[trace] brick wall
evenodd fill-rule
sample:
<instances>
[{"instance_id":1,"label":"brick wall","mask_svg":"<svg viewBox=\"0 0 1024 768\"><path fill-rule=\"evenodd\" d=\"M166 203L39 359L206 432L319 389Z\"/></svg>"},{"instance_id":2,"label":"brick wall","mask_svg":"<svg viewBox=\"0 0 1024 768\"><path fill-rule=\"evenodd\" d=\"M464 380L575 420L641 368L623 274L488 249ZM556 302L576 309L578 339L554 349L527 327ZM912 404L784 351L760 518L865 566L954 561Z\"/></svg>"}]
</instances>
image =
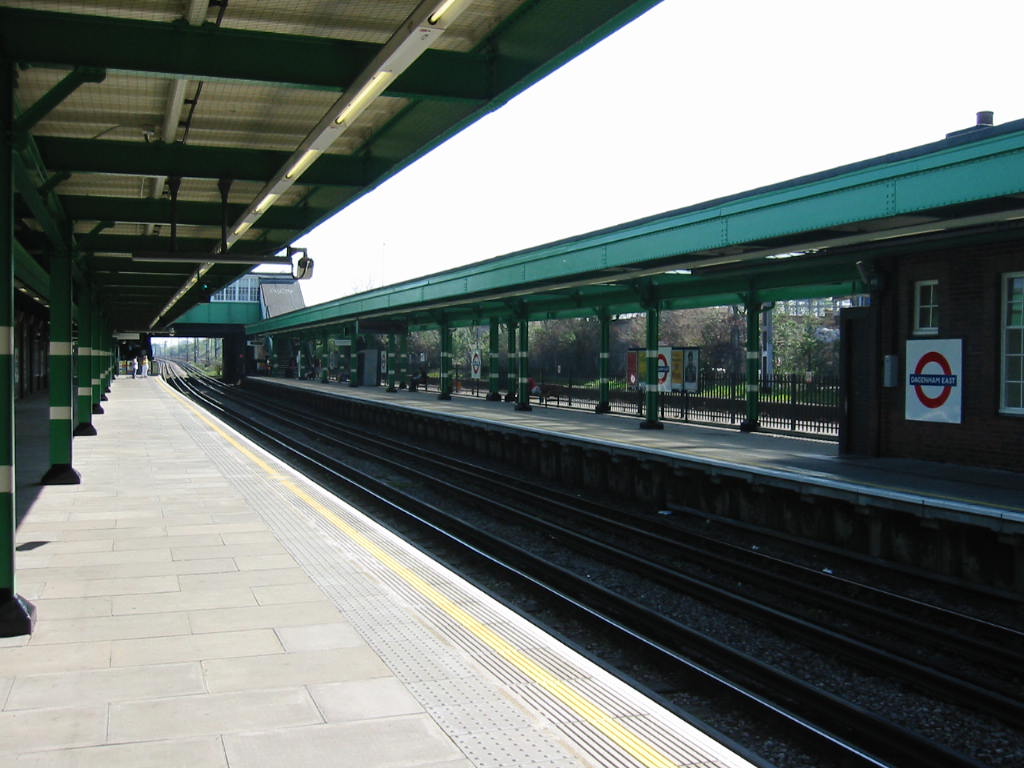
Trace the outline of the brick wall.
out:
<instances>
[{"instance_id":1,"label":"brick wall","mask_svg":"<svg viewBox=\"0 0 1024 768\"><path fill-rule=\"evenodd\" d=\"M1024 271L1024 240L1011 243L984 244L901 256L889 262L886 290L880 301L883 354L898 354L900 362L900 386L882 390L880 421L882 455L915 458L1024 471L1024 415L1000 414L1001 274ZM918 338L963 339L962 424L948 424L905 420L906 340ZM938 279L939 331L938 336L913 336L914 286L915 281Z\"/></svg>"}]
</instances>

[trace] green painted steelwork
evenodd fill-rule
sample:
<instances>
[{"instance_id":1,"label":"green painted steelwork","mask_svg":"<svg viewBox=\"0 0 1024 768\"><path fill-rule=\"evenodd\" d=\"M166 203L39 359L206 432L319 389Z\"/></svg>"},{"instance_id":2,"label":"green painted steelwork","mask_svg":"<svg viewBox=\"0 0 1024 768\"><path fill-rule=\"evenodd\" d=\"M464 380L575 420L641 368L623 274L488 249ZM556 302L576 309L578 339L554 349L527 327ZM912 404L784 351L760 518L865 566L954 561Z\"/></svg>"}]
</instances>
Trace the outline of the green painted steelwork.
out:
<instances>
[{"instance_id":1,"label":"green painted steelwork","mask_svg":"<svg viewBox=\"0 0 1024 768\"><path fill-rule=\"evenodd\" d=\"M152 176L177 174L185 177L213 179L225 178L267 182L287 161L291 153L278 151L169 144L161 142L146 143L47 137L36 137L36 144L48 167L71 172L108 173ZM353 193L388 168L386 161L339 155L325 155L303 175L299 183L305 185L351 187Z\"/></svg>"},{"instance_id":2,"label":"green painted steelwork","mask_svg":"<svg viewBox=\"0 0 1024 768\"><path fill-rule=\"evenodd\" d=\"M116 220L120 222L171 223L172 219L172 206L170 200L130 198L63 196L62 201L66 212L74 220ZM310 220L320 220L330 215L330 211L322 209L290 208L285 207L269 209L260 220L262 224L275 229L290 229L298 231L307 226ZM217 203L178 202L176 212L179 217L195 225L220 226L226 213L224 207ZM233 221L244 213L246 206L238 205L227 205L227 218Z\"/></svg>"},{"instance_id":3,"label":"green painted steelwork","mask_svg":"<svg viewBox=\"0 0 1024 768\"><path fill-rule=\"evenodd\" d=\"M106 78L106 72L103 68L75 66L70 73L61 80L48 92L41 97L28 109L23 111L14 122L13 133L16 145L27 140L29 131L44 117L56 107L78 88L86 83L100 83Z\"/></svg>"},{"instance_id":4,"label":"green painted steelwork","mask_svg":"<svg viewBox=\"0 0 1024 768\"><path fill-rule=\"evenodd\" d=\"M380 44L225 28L212 25L198 26L6 8L0 11L0 40L11 59L44 65L76 65L84 62L116 72L150 73L169 77L254 82L336 91L345 90L382 48ZM422 99L436 99L484 102L493 96L492 61L484 55L431 49L388 89L388 95Z\"/></svg>"},{"instance_id":5,"label":"green painted steelwork","mask_svg":"<svg viewBox=\"0 0 1024 768\"><path fill-rule=\"evenodd\" d=\"M50 454L51 466L42 479L42 484L77 484L81 477L72 467L74 416L72 321L72 297L73 291L70 254L59 252L51 255L50 265L52 285L52 295L50 299L49 387L50 401Z\"/></svg>"},{"instance_id":6,"label":"green painted steelwork","mask_svg":"<svg viewBox=\"0 0 1024 768\"><path fill-rule=\"evenodd\" d=\"M218 301L196 305L187 312L175 319L172 325L179 324L241 325L253 323L260 319L260 306L258 302L224 302Z\"/></svg>"},{"instance_id":7,"label":"green painted steelwork","mask_svg":"<svg viewBox=\"0 0 1024 768\"><path fill-rule=\"evenodd\" d=\"M51 291L51 275L44 270L35 259L34 260L16 239L12 242L15 268L15 278L45 300L49 300Z\"/></svg>"},{"instance_id":8,"label":"green painted steelwork","mask_svg":"<svg viewBox=\"0 0 1024 768\"><path fill-rule=\"evenodd\" d=\"M1012 197L1024 193L1024 121L1016 121L974 138L946 140L912 150L645 219L332 301L255 324L247 329L248 334L370 317L403 317L414 327L435 327L430 313L442 308L453 324L468 324L480 317L512 318L521 306L531 319L586 315L601 306L614 313L644 311L641 293L650 290L661 309L742 303L752 289L760 301L862 292L855 264L868 254L918 230L956 228L1024 214L1024 204Z\"/></svg>"},{"instance_id":9,"label":"green painted steelwork","mask_svg":"<svg viewBox=\"0 0 1024 768\"><path fill-rule=\"evenodd\" d=\"M648 307L646 311L646 347L644 351L646 358L646 371L645 406L644 421L639 425L645 429L663 429L663 425L660 421L658 411L659 400L658 369L660 311L655 307Z\"/></svg>"}]
</instances>

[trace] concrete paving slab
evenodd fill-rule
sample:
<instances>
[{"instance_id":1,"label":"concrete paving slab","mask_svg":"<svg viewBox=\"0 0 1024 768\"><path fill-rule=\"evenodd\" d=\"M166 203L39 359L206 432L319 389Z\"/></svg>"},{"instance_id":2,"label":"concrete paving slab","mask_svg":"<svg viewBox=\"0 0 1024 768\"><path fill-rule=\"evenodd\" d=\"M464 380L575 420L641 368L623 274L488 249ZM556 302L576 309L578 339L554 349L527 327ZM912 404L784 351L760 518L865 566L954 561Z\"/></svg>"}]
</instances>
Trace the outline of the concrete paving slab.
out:
<instances>
[{"instance_id":1,"label":"concrete paving slab","mask_svg":"<svg viewBox=\"0 0 1024 768\"><path fill-rule=\"evenodd\" d=\"M332 768L391 768L429 765L440 761L461 759L463 755L428 716L412 716L332 724L316 727L251 734L226 735L224 741L231 768L276 768L282 764L315 765L319 755L333 754Z\"/></svg>"},{"instance_id":2,"label":"concrete paving slab","mask_svg":"<svg viewBox=\"0 0 1024 768\"><path fill-rule=\"evenodd\" d=\"M286 689L248 691L180 697L148 701L111 704L109 710L109 738L111 742L147 741L209 735L268 731L322 723L322 717L305 687ZM303 765L293 758L279 764Z\"/></svg>"},{"instance_id":3,"label":"concrete paving slab","mask_svg":"<svg viewBox=\"0 0 1024 768\"><path fill-rule=\"evenodd\" d=\"M334 624L311 625L292 627L280 627L275 630L283 645L290 652L295 652L364 646L365 641L352 625L346 622L339 622Z\"/></svg>"},{"instance_id":4,"label":"concrete paving slab","mask_svg":"<svg viewBox=\"0 0 1024 768\"><path fill-rule=\"evenodd\" d=\"M319 587L313 584L299 584L297 585L262 586L253 587L251 591L260 605L268 605L286 603L298 603L324 600L324 593Z\"/></svg>"},{"instance_id":5,"label":"concrete paving slab","mask_svg":"<svg viewBox=\"0 0 1024 768\"><path fill-rule=\"evenodd\" d=\"M84 598L74 598L40 599L35 602L37 612L45 611L48 618L57 619L65 619L112 616L111 597L86 597Z\"/></svg>"},{"instance_id":6,"label":"concrete paving slab","mask_svg":"<svg viewBox=\"0 0 1024 768\"><path fill-rule=\"evenodd\" d=\"M154 665L101 669L27 676L19 675L4 707L5 711L57 707L72 701L79 705L205 693L202 669L198 662L164 665Z\"/></svg>"},{"instance_id":7,"label":"concrete paving slab","mask_svg":"<svg viewBox=\"0 0 1024 768\"><path fill-rule=\"evenodd\" d=\"M390 676L390 670L368 646L357 647L303 652L292 652L268 656L207 660L202 663L207 686L211 693L284 687Z\"/></svg>"},{"instance_id":8,"label":"concrete paving slab","mask_svg":"<svg viewBox=\"0 0 1024 768\"><path fill-rule=\"evenodd\" d=\"M184 592L168 592L144 595L123 595L112 597L112 615L147 614L157 614L175 612L240 607L258 605L251 589L220 589L203 591L195 590Z\"/></svg>"},{"instance_id":9,"label":"concrete paving slab","mask_svg":"<svg viewBox=\"0 0 1024 768\"><path fill-rule=\"evenodd\" d=\"M107 709L105 705L95 706L81 706L9 712L0 712L0 755L13 756L20 752L70 748L103 744L107 735Z\"/></svg>"},{"instance_id":10,"label":"concrete paving slab","mask_svg":"<svg viewBox=\"0 0 1024 768\"><path fill-rule=\"evenodd\" d=\"M237 571L233 573L222 572L210 574L182 575L177 577L177 581L182 591L222 588L230 589L234 588L300 584L309 584L311 580L304 570L297 566L290 568Z\"/></svg>"},{"instance_id":11,"label":"concrete paving slab","mask_svg":"<svg viewBox=\"0 0 1024 768\"><path fill-rule=\"evenodd\" d=\"M198 634L169 637L114 641L110 643L108 653L109 663L112 667L156 664L251 656L265 656L286 651L274 629L259 629L219 633Z\"/></svg>"},{"instance_id":12,"label":"concrete paving slab","mask_svg":"<svg viewBox=\"0 0 1024 768\"><path fill-rule=\"evenodd\" d=\"M422 713L423 707L404 685L393 676L367 680L355 680L323 684L308 685L311 694L328 722L343 722L368 719L394 717Z\"/></svg>"},{"instance_id":13,"label":"concrete paving slab","mask_svg":"<svg viewBox=\"0 0 1024 768\"><path fill-rule=\"evenodd\" d=\"M45 583L45 588L43 594L44 598L79 598L95 596L114 595L143 594L179 591L180 587L177 576L173 575L143 577L83 580L79 579L48 579Z\"/></svg>"},{"instance_id":14,"label":"concrete paving slab","mask_svg":"<svg viewBox=\"0 0 1024 768\"><path fill-rule=\"evenodd\" d=\"M13 764L17 768L168 768L172 766L186 768L227 768L227 762L222 741L219 736L171 741L152 741L133 744L123 744L19 755Z\"/></svg>"},{"instance_id":15,"label":"concrete paving slab","mask_svg":"<svg viewBox=\"0 0 1024 768\"><path fill-rule=\"evenodd\" d=\"M56 653L53 647L37 644L29 644L26 637L24 646L4 648L0 656L0 676L29 675L68 671L103 668L109 666L111 654L111 642L107 641L68 644L63 646Z\"/></svg>"},{"instance_id":16,"label":"concrete paving slab","mask_svg":"<svg viewBox=\"0 0 1024 768\"><path fill-rule=\"evenodd\" d=\"M235 630L282 627L329 623L341 620L341 615L333 604L325 600L294 605L276 605L189 612L188 617L193 632L197 633L230 631Z\"/></svg>"},{"instance_id":17,"label":"concrete paving slab","mask_svg":"<svg viewBox=\"0 0 1024 768\"><path fill-rule=\"evenodd\" d=\"M78 619L52 620L48 617L43 621L39 621L30 641L35 645L75 643L92 641L167 636L186 634L190 633L189 616L185 612L173 614L115 616Z\"/></svg>"}]
</instances>

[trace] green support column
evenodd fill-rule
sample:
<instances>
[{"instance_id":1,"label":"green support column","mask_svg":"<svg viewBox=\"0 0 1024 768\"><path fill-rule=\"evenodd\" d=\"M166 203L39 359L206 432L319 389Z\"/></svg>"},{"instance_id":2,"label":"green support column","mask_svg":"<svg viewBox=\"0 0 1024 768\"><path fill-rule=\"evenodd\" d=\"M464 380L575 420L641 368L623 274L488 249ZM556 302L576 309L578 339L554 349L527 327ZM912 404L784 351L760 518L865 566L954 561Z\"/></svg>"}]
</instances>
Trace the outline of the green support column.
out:
<instances>
[{"instance_id":1,"label":"green support column","mask_svg":"<svg viewBox=\"0 0 1024 768\"><path fill-rule=\"evenodd\" d=\"M518 385L518 352L516 344L516 327L514 322L508 322L507 327L508 342L507 353L508 360L507 389L505 397L505 402L512 402L517 399Z\"/></svg>"},{"instance_id":2,"label":"green support column","mask_svg":"<svg viewBox=\"0 0 1024 768\"><path fill-rule=\"evenodd\" d=\"M658 307L650 307L647 311L646 350L646 382L645 405L645 419L640 425L640 429L663 429L664 425L659 419L658 412L659 395L658 388L658 358L660 313Z\"/></svg>"},{"instance_id":3,"label":"green support column","mask_svg":"<svg viewBox=\"0 0 1024 768\"><path fill-rule=\"evenodd\" d=\"M450 400L453 388L452 383L452 338L451 329L447 320L442 321L439 331L440 339L440 362L441 366L440 379L440 392L437 399Z\"/></svg>"},{"instance_id":4,"label":"green support column","mask_svg":"<svg viewBox=\"0 0 1024 768\"><path fill-rule=\"evenodd\" d=\"M598 314L601 325L600 334L599 383L599 401L595 408L595 413L607 413L611 411L609 400L609 373L610 351L610 334L611 316L606 308L602 308Z\"/></svg>"},{"instance_id":5,"label":"green support column","mask_svg":"<svg viewBox=\"0 0 1024 768\"><path fill-rule=\"evenodd\" d=\"M31 633L35 620L35 607L17 595L15 573L16 506L15 501L14 340L14 233L13 218L14 192L11 136L13 125L13 65L0 57L0 266L0 378L0 402L3 412L0 416L0 636L17 636Z\"/></svg>"},{"instance_id":6,"label":"green support column","mask_svg":"<svg viewBox=\"0 0 1024 768\"><path fill-rule=\"evenodd\" d=\"M517 383L518 399L515 409L519 411L528 411L532 410L529 399L530 395L529 388L528 329L528 320L520 320L519 325L519 343Z\"/></svg>"},{"instance_id":7,"label":"green support column","mask_svg":"<svg viewBox=\"0 0 1024 768\"><path fill-rule=\"evenodd\" d=\"M331 345L328 337L327 330L321 336L321 382L326 384L331 377Z\"/></svg>"},{"instance_id":8,"label":"green support column","mask_svg":"<svg viewBox=\"0 0 1024 768\"><path fill-rule=\"evenodd\" d=\"M500 341L499 326L497 318L491 318L489 324L489 341L488 372L489 390L486 399L489 401L501 401L499 382Z\"/></svg>"},{"instance_id":9,"label":"green support column","mask_svg":"<svg viewBox=\"0 0 1024 768\"><path fill-rule=\"evenodd\" d=\"M747 322L746 369L746 418L740 425L741 430L747 432L757 431L759 427L759 390L760 368L760 315L761 309L760 302L752 292L747 298L746 307Z\"/></svg>"},{"instance_id":10,"label":"green support column","mask_svg":"<svg viewBox=\"0 0 1024 768\"><path fill-rule=\"evenodd\" d=\"M103 390L101 377L102 351L102 326L98 308L93 307L91 311L91 321L90 325L91 333L90 376L89 380L91 384L92 414L97 415L102 415L104 411L100 403L103 398Z\"/></svg>"},{"instance_id":11,"label":"green support column","mask_svg":"<svg viewBox=\"0 0 1024 768\"><path fill-rule=\"evenodd\" d=\"M92 423L92 397L91 374L92 352L91 346L92 330L92 313L90 309L92 302L91 291L87 288L83 288L79 295L78 308L78 348L75 362L77 379L77 407L78 423L74 431L74 436L93 436L98 433Z\"/></svg>"},{"instance_id":12,"label":"green support column","mask_svg":"<svg viewBox=\"0 0 1024 768\"><path fill-rule=\"evenodd\" d=\"M40 481L45 485L78 484L82 481L80 475L72 466L73 405L72 288L71 259L65 250L50 255L50 341L49 345L50 453L51 466Z\"/></svg>"},{"instance_id":13,"label":"green support column","mask_svg":"<svg viewBox=\"0 0 1024 768\"><path fill-rule=\"evenodd\" d=\"M397 391L396 381L397 373L397 342L395 333L388 334L387 363L387 392L393 393Z\"/></svg>"},{"instance_id":14,"label":"green support column","mask_svg":"<svg viewBox=\"0 0 1024 768\"><path fill-rule=\"evenodd\" d=\"M409 374L408 335L408 331L400 334L398 338L397 372L398 384L399 388L407 388L409 381Z\"/></svg>"}]
</instances>

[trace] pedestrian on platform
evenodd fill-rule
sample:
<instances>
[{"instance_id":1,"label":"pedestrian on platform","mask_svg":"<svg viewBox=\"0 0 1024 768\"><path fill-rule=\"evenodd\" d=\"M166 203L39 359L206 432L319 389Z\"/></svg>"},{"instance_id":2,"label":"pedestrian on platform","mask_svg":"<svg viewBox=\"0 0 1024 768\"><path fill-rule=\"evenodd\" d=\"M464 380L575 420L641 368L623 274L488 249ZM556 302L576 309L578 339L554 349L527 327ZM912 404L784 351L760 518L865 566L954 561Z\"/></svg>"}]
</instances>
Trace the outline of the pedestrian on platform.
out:
<instances>
[{"instance_id":1,"label":"pedestrian on platform","mask_svg":"<svg viewBox=\"0 0 1024 768\"><path fill-rule=\"evenodd\" d=\"M144 350L140 355L139 360L139 364L141 375L144 378L148 376L149 368L149 358Z\"/></svg>"},{"instance_id":2,"label":"pedestrian on platform","mask_svg":"<svg viewBox=\"0 0 1024 768\"><path fill-rule=\"evenodd\" d=\"M138 370L138 358L133 357L130 362L132 377L135 380Z\"/></svg>"}]
</instances>

